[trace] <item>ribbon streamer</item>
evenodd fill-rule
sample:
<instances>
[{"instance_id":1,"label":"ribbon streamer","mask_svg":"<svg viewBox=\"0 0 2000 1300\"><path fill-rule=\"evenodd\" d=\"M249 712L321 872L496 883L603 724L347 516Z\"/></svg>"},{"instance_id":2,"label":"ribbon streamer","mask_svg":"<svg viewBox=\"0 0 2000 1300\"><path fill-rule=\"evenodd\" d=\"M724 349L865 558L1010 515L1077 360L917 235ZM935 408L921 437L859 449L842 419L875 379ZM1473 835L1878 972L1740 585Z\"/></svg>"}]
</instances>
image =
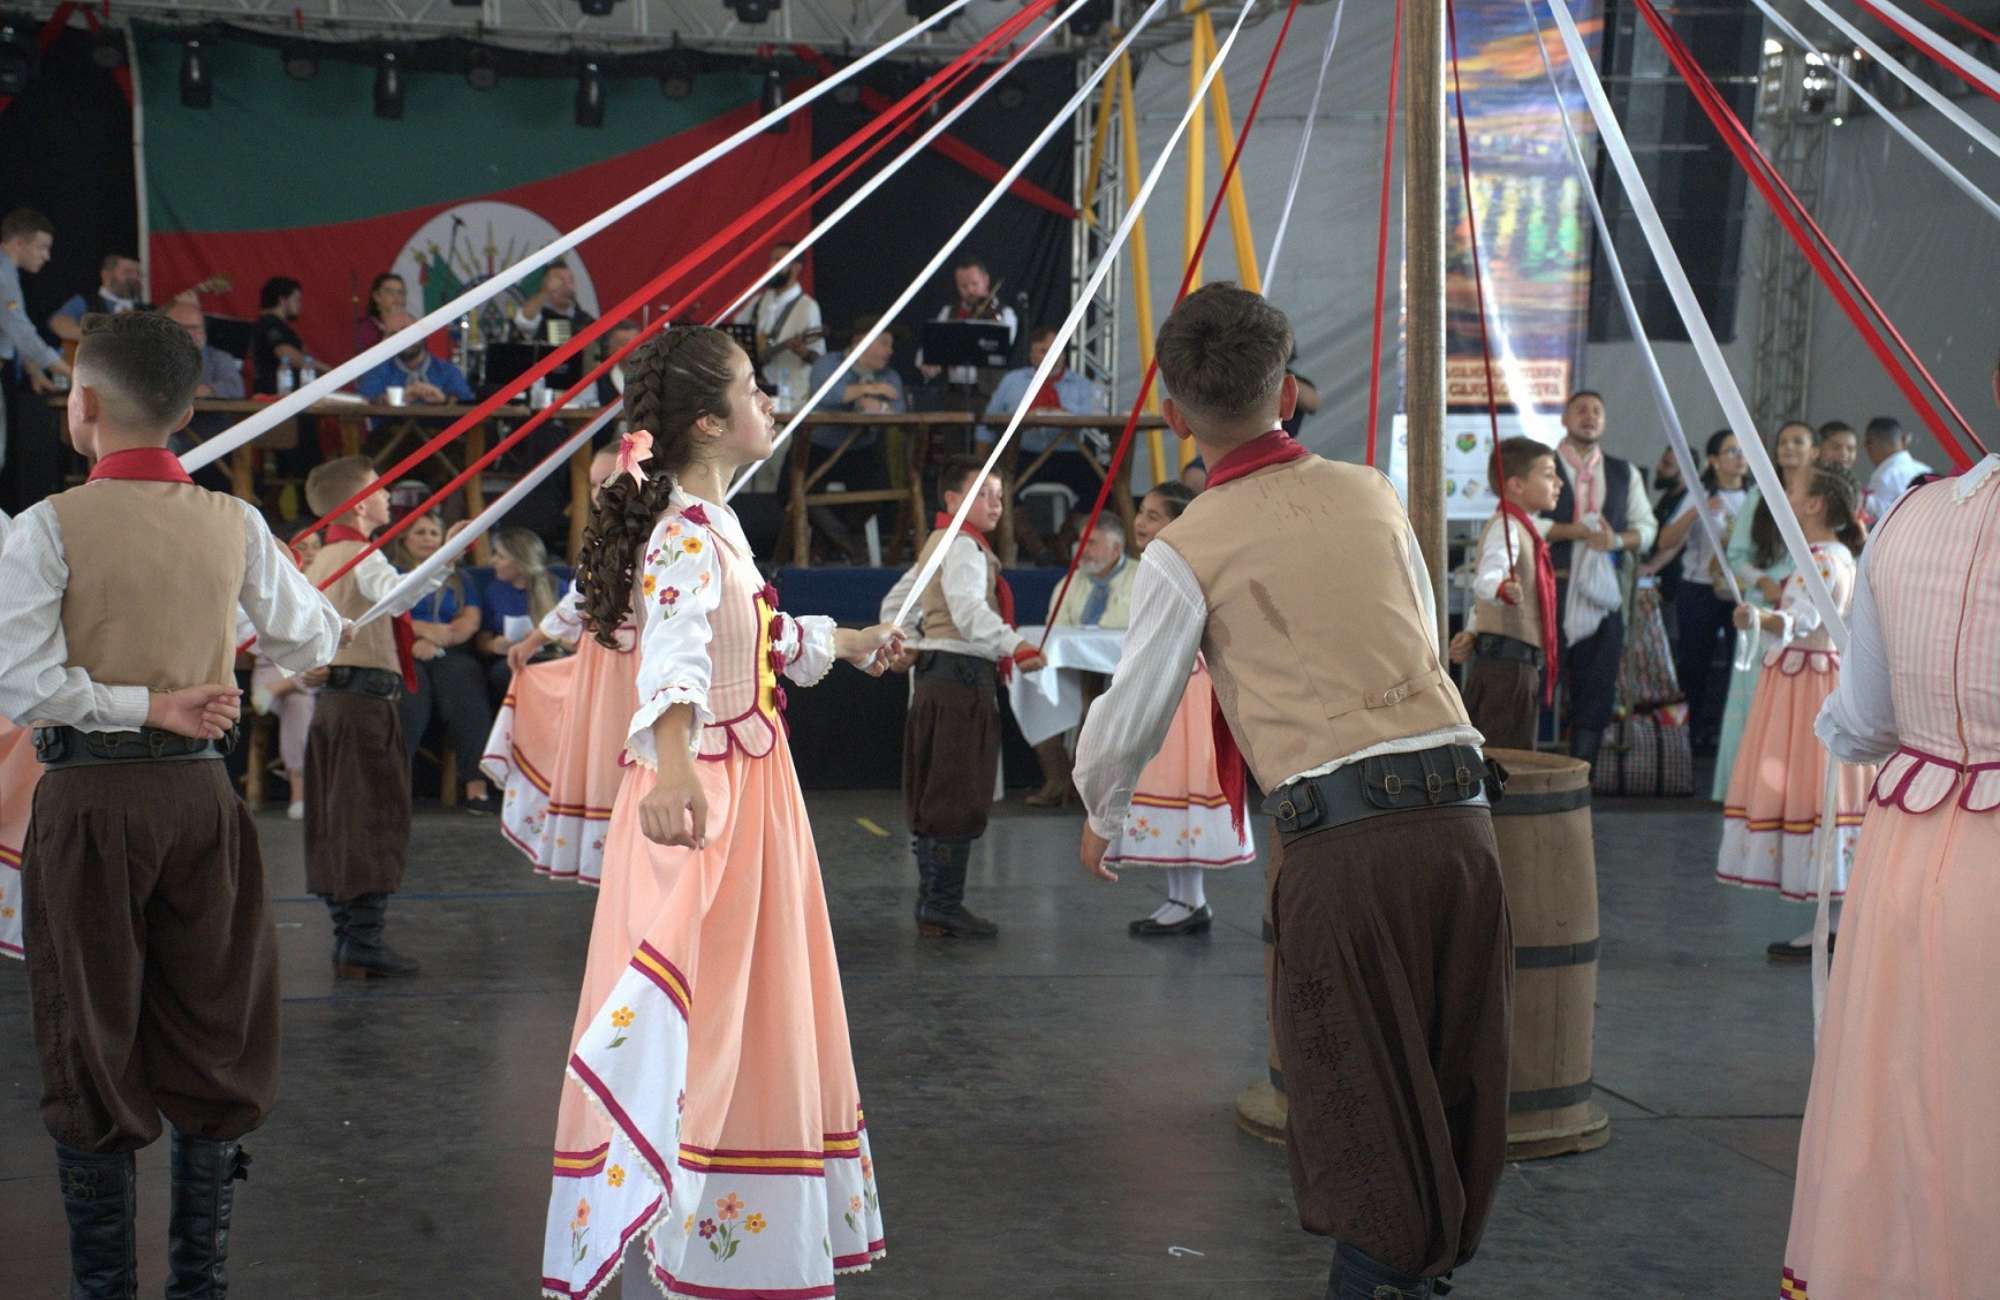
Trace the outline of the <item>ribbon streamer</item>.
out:
<instances>
[{"instance_id":1,"label":"ribbon streamer","mask_svg":"<svg viewBox=\"0 0 2000 1300\"><path fill-rule=\"evenodd\" d=\"M993 187L864 335L848 344L842 362L810 396L799 412L795 413L773 441L771 455L775 455L807 417L844 378L873 341L883 333L931 279L971 231L1000 200L1046 144L1066 125L1135 39L1163 7L1167 0L1153 0L1135 25L1104 58ZM726 502L740 493L771 456L747 466L725 495ZM1060 352L1052 347L1050 355L1060 358Z\"/></svg>"},{"instance_id":2,"label":"ribbon streamer","mask_svg":"<svg viewBox=\"0 0 2000 1300\"><path fill-rule=\"evenodd\" d=\"M1364 461L1372 468L1377 462L1384 312L1391 207L1393 162L1400 67L1403 0L1395 0L1394 25L1388 83L1388 107L1385 119L1371 335L1369 395Z\"/></svg>"},{"instance_id":3,"label":"ribbon streamer","mask_svg":"<svg viewBox=\"0 0 2000 1300\"><path fill-rule=\"evenodd\" d=\"M1830 68L1850 90L1872 110L1877 117L1898 134L1955 185L1996 219L2000 221L2000 205L1940 154L1897 114L1885 106L1845 70L1840 60L1828 57L1766 0L1752 0L1773 26L1800 48L1820 58L1824 66Z\"/></svg>"},{"instance_id":4,"label":"ribbon streamer","mask_svg":"<svg viewBox=\"0 0 2000 1300\"><path fill-rule=\"evenodd\" d=\"M1945 17L1953 23L1991 43L2000 45L2000 36L1954 10L1940 0L1921 0L1927 7Z\"/></svg>"},{"instance_id":5,"label":"ribbon streamer","mask_svg":"<svg viewBox=\"0 0 2000 1300\"><path fill-rule=\"evenodd\" d=\"M1965 54L1890 0L1856 0L1860 8L1888 26L1914 47L1923 52L1966 84L1991 99L2000 102L2000 76Z\"/></svg>"},{"instance_id":6,"label":"ribbon streamer","mask_svg":"<svg viewBox=\"0 0 2000 1300\"><path fill-rule=\"evenodd\" d=\"M1638 343L1651 389L1685 483L1692 489L1701 479L1700 468L1683 427L1652 344L1644 328L1605 215L1595 192L1590 166L1573 129L1533 5L1533 0L1523 0L1524 8L1536 34L1537 47L1556 106L1568 153L1590 211L1600 249L1606 257L1613 285L1634 340ZM1733 602L1743 603L1743 593L1726 561L1724 545L1705 509L1696 508L1696 524L1718 562ZM1739 636L1739 645L1755 638ZM1754 428L1747 435L1756 438Z\"/></svg>"},{"instance_id":7,"label":"ribbon streamer","mask_svg":"<svg viewBox=\"0 0 2000 1300\"><path fill-rule=\"evenodd\" d=\"M1809 6L1879 66L1886 69L1914 93L1994 155L2000 158L2000 137L1969 116L1966 112L1825 3L1825 0L1804 0Z\"/></svg>"},{"instance_id":8,"label":"ribbon streamer","mask_svg":"<svg viewBox=\"0 0 2000 1300\"><path fill-rule=\"evenodd\" d=\"M1285 238L1307 160L1308 152L1331 62L1339 36L1344 14L1345 0L1338 0L1320 60L1316 79L1296 153L1284 201L1262 275L1262 283L1268 287L1274 284L1274 273Z\"/></svg>"},{"instance_id":9,"label":"ribbon streamer","mask_svg":"<svg viewBox=\"0 0 2000 1300\"><path fill-rule=\"evenodd\" d=\"M1611 160L1712 389L1732 428L1755 430L1756 424L1736 384L1660 217L1565 0L1547 0L1566 51L1568 62L1597 124L1601 142ZM1836 645L1844 650L1848 639L1847 628L1787 498L1782 478L1758 437L1741 440L1752 469L1811 598Z\"/></svg>"},{"instance_id":10,"label":"ribbon streamer","mask_svg":"<svg viewBox=\"0 0 2000 1300\"><path fill-rule=\"evenodd\" d=\"M932 28L957 16L972 0L952 0L932 16L871 51L807 91L742 128L697 156L566 234L472 288L399 331L197 447L182 458L184 468L192 472L246 444L372 369L377 364L404 351L632 212L841 85Z\"/></svg>"},{"instance_id":11,"label":"ribbon streamer","mask_svg":"<svg viewBox=\"0 0 2000 1300\"><path fill-rule=\"evenodd\" d=\"M1194 117L1205 109L1208 91L1223 66L1254 5L1245 5L1209 64L1184 113L1145 178L1085 287L1076 294L1075 302L1031 380L1007 427L995 442L978 476L967 487L943 538L919 570L890 623L900 626L942 565L953 541L958 536L982 486L1033 407L1034 398L1062 358L1065 347L1091 306L1096 291L1115 266L1117 255L1137 222ZM1221 187L1226 190L1229 179L1225 176ZM1190 266L1199 264L1198 251Z\"/></svg>"}]
</instances>

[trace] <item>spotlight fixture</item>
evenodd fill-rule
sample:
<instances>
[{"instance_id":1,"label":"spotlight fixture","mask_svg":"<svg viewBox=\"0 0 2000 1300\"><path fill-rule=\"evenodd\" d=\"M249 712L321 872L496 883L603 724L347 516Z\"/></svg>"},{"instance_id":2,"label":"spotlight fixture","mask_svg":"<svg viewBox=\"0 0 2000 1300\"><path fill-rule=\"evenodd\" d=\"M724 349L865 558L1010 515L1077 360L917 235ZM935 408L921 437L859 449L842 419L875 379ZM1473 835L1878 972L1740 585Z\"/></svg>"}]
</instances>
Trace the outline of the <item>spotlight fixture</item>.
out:
<instances>
[{"instance_id":1,"label":"spotlight fixture","mask_svg":"<svg viewBox=\"0 0 2000 1300\"><path fill-rule=\"evenodd\" d=\"M691 53L676 49L669 52L665 57L659 77L660 90L664 97L671 100L685 100L692 95L698 73L697 62Z\"/></svg>"},{"instance_id":2,"label":"spotlight fixture","mask_svg":"<svg viewBox=\"0 0 2000 1300\"><path fill-rule=\"evenodd\" d=\"M309 81L317 76L319 68L317 51L310 41L298 40L287 42L281 49L281 60L287 76L296 81Z\"/></svg>"},{"instance_id":3,"label":"spotlight fixture","mask_svg":"<svg viewBox=\"0 0 2000 1300\"><path fill-rule=\"evenodd\" d=\"M767 67L764 73L760 93L760 114L768 116L782 108L785 102L785 96L782 75L775 65ZM765 134L775 134L786 133L790 126L790 120L787 116L776 121L766 128Z\"/></svg>"},{"instance_id":4,"label":"spotlight fixture","mask_svg":"<svg viewBox=\"0 0 2000 1300\"><path fill-rule=\"evenodd\" d=\"M483 47L474 47L468 56L465 78L469 86L478 91L491 91L497 84L500 75L492 52Z\"/></svg>"},{"instance_id":5,"label":"spotlight fixture","mask_svg":"<svg viewBox=\"0 0 2000 1300\"><path fill-rule=\"evenodd\" d=\"M375 116L385 120L399 120L403 117L405 102L404 84L401 78L399 58L394 50L382 51L376 73L373 95Z\"/></svg>"},{"instance_id":6,"label":"spotlight fixture","mask_svg":"<svg viewBox=\"0 0 2000 1300\"><path fill-rule=\"evenodd\" d=\"M602 17L609 16L613 11L615 0L578 0L579 9L587 17Z\"/></svg>"},{"instance_id":7,"label":"spotlight fixture","mask_svg":"<svg viewBox=\"0 0 2000 1300\"><path fill-rule=\"evenodd\" d=\"M113 71L125 66L128 60L124 32L120 29L105 25L98 30L94 39L92 54L93 63L98 67L107 71Z\"/></svg>"},{"instance_id":8,"label":"spotlight fixture","mask_svg":"<svg viewBox=\"0 0 2000 1300\"><path fill-rule=\"evenodd\" d=\"M180 78L180 101L184 107L206 109L212 106L213 85L200 40L190 39L185 42Z\"/></svg>"},{"instance_id":9,"label":"spotlight fixture","mask_svg":"<svg viewBox=\"0 0 2000 1300\"><path fill-rule=\"evenodd\" d=\"M34 58L32 45L20 36L13 26L0 26L0 95L18 95L24 90L32 74Z\"/></svg>"},{"instance_id":10,"label":"spotlight fixture","mask_svg":"<svg viewBox=\"0 0 2000 1300\"><path fill-rule=\"evenodd\" d=\"M746 25L756 25L766 22L773 11L781 7L782 0L723 0L724 7L730 11L738 21Z\"/></svg>"},{"instance_id":11,"label":"spotlight fixture","mask_svg":"<svg viewBox=\"0 0 2000 1300\"><path fill-rule=\"evenodd\" d=\"M580 127L597 128L603 126L605 118L604 92L602 76L598 63L593 60L584 62L579 75L575 104L575 123Z\"/></svg>"}]
</instances>

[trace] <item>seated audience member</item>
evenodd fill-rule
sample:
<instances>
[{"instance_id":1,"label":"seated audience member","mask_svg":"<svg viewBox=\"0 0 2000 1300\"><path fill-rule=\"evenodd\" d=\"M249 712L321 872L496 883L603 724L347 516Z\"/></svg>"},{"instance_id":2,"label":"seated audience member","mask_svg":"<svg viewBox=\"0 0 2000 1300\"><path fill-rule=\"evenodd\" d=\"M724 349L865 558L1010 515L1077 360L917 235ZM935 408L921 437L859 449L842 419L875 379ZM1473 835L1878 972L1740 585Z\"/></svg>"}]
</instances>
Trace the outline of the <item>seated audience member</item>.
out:
<instances>
[{"instance_id":1,"label":"seated audience member","mask_svg":"<svg viewBox=\"0 0 2000 1300\"><path fill-rule=\"evenodd\" d=\"M442 585L412 608L417 689L400 697L399 712L407 754L412 762L433 716L440 720L462 787L464 809L472 814L497 813L498 803L480 769L481 754L493 721L485 674L470 645L483 624L478 592L472 592L456 567ZM417 519L397 541L394 558L398 568L408 573L436 553L446 537L442 516L433 511Z\"/></svg>"},{"instance_id":2,"label":"seated audience member","mask_svg":"<svg viewBox=\"0 0 2000 1300\"><path fill-rule=\"evenodd\" d=\"M623 362L615 365L596 381L595 404L600 407L607 406L624 396L627 378ZM620 322L609 330L604 338L608 355L614 355L640 333L640 324L635 320L628 319Z\"/></svg>"},{"instance_id":3,"label":"seated audience member","mask_svg":"<svg viewBox=\"0 0 2000 1300\"><path fill-rule=\"evenodd\" d=\"M1045 325L1029 333L1028 365L1004 374L987 406L988 423L974 432L982 447L993 443L1025 399L1033 411L1044 410L1074 415L1104 414L1109 406L1101 387L1059 362L1030 400L1029 391L1036 370L1046 357L1058 331ZM1015 491L1037 483L1059 483L1074 493L1073 507L1082 508L1094 500L1103 481L1076 430L1034 425L1031 414L1016 435L1021 478ZM1016 539L1049 561L1063 551L1034 536L1021 510L1014 512ZM1031 475L1026 468L1050 448L1055 449Z\"/></svg>"},{"instance_id":4,"label":"seated audience member","mask_svg":"<svg viewBox=\"0 0 2000 1300\"><path fill-rule=\"evenodd\" d=\"M549 571L546 545L537 534L519 527L499 528L492 534L493 574L480 598L481 628L472 642L480 654L488 656L487 673L491 699L496 702L504 698L512 679L507 657L510 648L529 637L558 600ZM483 746L483 736L474 749Z\"/></svg>"},{"instance_id":5,"label":"seated audience member","mask_svg":"<svg viewBox=\"0 0 2000 1300\"><path fill-rule=\"evenodd\" d=\"M142 267L138 259L127 254L113 252L105 256L100 265L100 283L93 291L73 295L49 318L49 330L64 342L74 343L81 339L82 318L89 313L119 314L142 308Z\"/></svg>"},{"instance_id":6,"label":"seated audience member","mask_svg":"<svg viewBox=\"0 0 2000 1300\"><path fill-rule=\"evenodd\" d=\"M202 360L201 380L196 390L197 399L233 400L244 398L246 389L242 359L208 344L205 317L196 300L183 296L166 307L166 314L184 329L200 351Z\"/></svg>"},{"instance_id":7,"label":"seated audience member","mask_svg":"<svg viewBox=\"0 0 2000 1300\"><path fill-rule=\"evenodd\" d=\"M402 387L407 403L436 405L451 402L470 403L475 400L473 391L459 368L453 363L430 354L423 342L419 342L397 355L384 361L356 380L356 390L371 402L380 402L391 387ZM415 323L415 319L405 310L390 312L383 323L388 334L396 333Z\"/></svg>"},{"instance_id":8,"label":"seated audience member","mask_svg":"<svg viewBox=\"0 0 2000 1300\"><path fill-rule=\"evenodd\" d=\"M294 327L303 310L303 293L299 280L279 275L267 280L259 291L260 313L255 324L253 348L253 391L258 394L274 394L278 391L279 373L285 366L297 371L315 362L305 350L303 340Z\"/></svg>"},{"instance_id":9,"label":"seated audience member","mask_svg":"<svg viewBox=\"0 0 2000 1300\"><path fill-rule=\"evenodd\" d=\"M809 428L807 453L809 474L834 456L845 443L846 449L819 488L824 491L828 482L837 482L849 491L870 491L888 488L890 480L882 429L871 426L858 431L848 425L817 425ZM890 362L896 341L893 328L876 337L820 405L823 410L883 414L901 413L907 409L903 379ZM840 509L815 505L809 514L814 525L844 553L850 564L866 564L869 554L857 534L878 511L873 504ZM846 350L824 354L812 365L808 392L818 391L847 360ZM879 316L857 317L849 339L859 339L876 325Z\"/></svg>"},{"instance_id":10,"label":"seated audience member","mask_svg":"<svg viewBox=\"0 0 2000 1300\"><path fill-rule=\"evenodd\" d=\"M368 301L363 314L354 322L353 351L357 355L371 347L394 331L385 326L391 316L407 312L407 291L404 279L395 273L386 271L376 275L371 282Z\"/></svg>"},{"instance_id":11,"label":"seated audience member","mask_svg":"<svg viewBox=\"0 0 2000 1300\"><path fill-rule=\"evenodd\" d=\"M1122 629L1129 625L1132 587L1137 575L1137 562L1128 556L1123 521L1108 511L1100 519L1085 546L1077 571L1065 594L1060 583L1052 593L1046 621L1052 627L1091 627ZM1070 745L1075 741L1074 732L1052 736L1033 747L1045 777L1043 787L1027 796L1026 802L1033 807L1064 807L1076 800L1071 775ZM1081 676L1086 708L1106 687L1109 678L1091 672Z\"/></svg>"}]
</instances>

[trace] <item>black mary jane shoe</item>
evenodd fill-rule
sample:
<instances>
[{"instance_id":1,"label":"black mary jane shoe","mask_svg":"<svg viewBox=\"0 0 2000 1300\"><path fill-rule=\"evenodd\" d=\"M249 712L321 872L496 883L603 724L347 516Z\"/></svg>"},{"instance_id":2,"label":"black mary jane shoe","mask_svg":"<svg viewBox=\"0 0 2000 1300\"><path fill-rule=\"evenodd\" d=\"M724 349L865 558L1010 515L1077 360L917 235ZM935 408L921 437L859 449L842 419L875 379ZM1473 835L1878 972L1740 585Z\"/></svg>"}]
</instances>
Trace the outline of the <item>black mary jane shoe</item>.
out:
<instances>
[{"instance_id":1,"label":"black mary jane shoe","mask_svg":"<svg viewBox=\"0 0 2000 1300\"><path fill-rule=\"evenodd\" d=\"M1129 930L1132 935L1140 937L1164 937L1199 934L1209 931L1213 922L1213 911L1205 904L1177 922L1164 924L1149 917L1130 923Z\"/></svg>"},{"instance_id":2,"label":"black mary jane shoe","mask_svg":"<svg viewBox=\"0 0 2000 1300\"><path fill-rule=\"evenodd\" d=\"M1790 964L1809 962L1812 954L1812 945L1798 945L1788 941L1776 941L1767 946L1767 958L1775 963ZM1837 940L1837 933L1828 935L1827 950L1829 958L1833 956Z\"/></svg>"}]
</instances>

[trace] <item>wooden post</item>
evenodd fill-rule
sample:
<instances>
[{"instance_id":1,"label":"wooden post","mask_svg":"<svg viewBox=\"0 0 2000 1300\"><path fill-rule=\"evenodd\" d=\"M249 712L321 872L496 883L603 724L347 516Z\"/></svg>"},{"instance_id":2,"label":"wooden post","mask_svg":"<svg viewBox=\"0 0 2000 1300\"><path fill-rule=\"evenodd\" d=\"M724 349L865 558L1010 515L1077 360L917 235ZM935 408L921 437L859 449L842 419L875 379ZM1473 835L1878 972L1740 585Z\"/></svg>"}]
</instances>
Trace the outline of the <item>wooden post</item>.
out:
<instances>
[{"instance_id":1,"label":"wooden post","mask_svg":"<svg viewBox=\"0 0 2000 1300\"><path fill-rule=\"evenodd\" d=\"M1408 437L1408 512L1433 583L1441 638L1447 626L1446 547L1443 468L1446 352L1445 107L1445 0L1403 0L1403 24L1405 272L1407 312L1406 403Z\"/></svg>"},{"instance_id":2,"label":"wooden post","mask_svg":"<svg viewBox=\"0 0 2000 1300\"><path fill-rule=\"evenodd\" d=\"M569 462L570 510L568 541L568 556L573 565L580 555L584 534L589 522L592 503L592 491L589 481L589 470L596 451L586 442L573 453Z\"/></svg>"},{"instance_id":3,"label":"wooden post","mask_svg":"<svg viewBox=\"0 0 2000 1300\"><path fill-rule=\"evenodd\" d=\"M1203 116L1197 111L1192 115L1187 129L1185 149L1186 187L1184 215L1184 267L1196 251L1205 208L1205 141ZM1208 15L1204 10L1195 16L1189 47L1189 92L1191 107L1198 94L1210 55L1212 32ZM1201 267L1196 266L1192 285L1199 288L1203 278Z\"/></svg>"}]
</instances>

